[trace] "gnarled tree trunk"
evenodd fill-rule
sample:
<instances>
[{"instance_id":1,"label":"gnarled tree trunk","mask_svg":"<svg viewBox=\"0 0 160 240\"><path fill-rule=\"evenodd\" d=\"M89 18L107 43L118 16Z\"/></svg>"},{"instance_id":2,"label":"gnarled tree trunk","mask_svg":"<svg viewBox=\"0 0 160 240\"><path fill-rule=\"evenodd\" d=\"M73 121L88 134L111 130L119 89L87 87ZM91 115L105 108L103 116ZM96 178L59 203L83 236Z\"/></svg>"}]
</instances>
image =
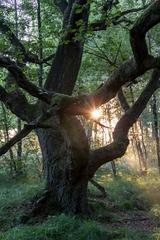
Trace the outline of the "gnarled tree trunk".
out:
<instances>
[{"instance_id":1,"label":"gnarled tree trunk","mask_svg":"<svg viewBox=\"0 0 160 240\"><path fill-rule=\"evenodd\" d=\"M52 129L44 130L39 130L38 135L42 151L44 162L45 175L47 183L47 189L49 190L51 203L51 207L55 207L65 212L80 213L86 214L88 212L87 193L88 178L86 168L89 158L89 152L88 141L82 126L79 121L74 117L66 117L64 116L60 118L58 116L51 119L52 123Z\"/></svg>"},{"instance_id":2,"label":"gnarled tree trunk","mask_svg":"<svg viewBox=\"0 0 160 240\"><path fill-rule=\"evenodd\" d=\"M87 193L88 177L86 168L89 160L89 151L88 140L79 120L74 117L71 117L63 115L57 115L50 119L50 124L53 128L46 130L42 129L38 131L38 135L44 162L45 175L47 182L47 187L50 193L51 201L51 205L55 205L60 209L66 212L79 213L85 214L88 210ZM49 73L44 88L50 91L55 91L59 93L71 95L75 85L80 67L83 51L83 41L76 40L76 35L70 31L71 27L77 29L77 34L79 31L78 26L76 23L79 19L83 20L84 29L88 21L88 9L87 4L80 13L76 13L76 8L88 3L84 0L79 0L74 4L71 0L64 14L64 34L58 47Z\"/></svg>"}]
</instances>

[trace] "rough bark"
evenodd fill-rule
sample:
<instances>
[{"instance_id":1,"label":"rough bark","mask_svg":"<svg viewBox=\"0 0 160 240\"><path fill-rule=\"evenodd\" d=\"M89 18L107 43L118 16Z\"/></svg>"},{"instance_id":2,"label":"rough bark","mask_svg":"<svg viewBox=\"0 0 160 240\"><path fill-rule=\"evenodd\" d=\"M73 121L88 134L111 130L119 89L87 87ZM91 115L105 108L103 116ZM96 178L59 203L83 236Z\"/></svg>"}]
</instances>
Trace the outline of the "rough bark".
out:
<instances>
[{"instance_id":1,"label":"rough bark","mask_svg":"<svg viewBox=\"0 0 160 240\"><path fill-rule=\"evenodd\" d=\"M88 141L84 131L79 121L74 117L70 117L63 115L53 117L49 120L52 124L52 129L48 130L39 130L37 131L42 152L44 161L45 176L47 181L47 187L51 194L53 201L53 205L56 205L65 212L80 213L84 214L88 212L87 195L88 176L86 170L89 157L89 150ZM70 27L75 28L75 22L82 18L86 27L88 19L88 11L86 7L80 14L76 14L76 4L82 5L86 4L86 1L76 1L70 13L69 20L65 21L65 26L68 30L67 34L62 38L62 42L58 47L44 89L70 95L72 93L80 67L83 50L83 43L75 39L75 33L70 33Z\"/></svg>"},{"instance_id":2,"label":"rough bark","mask_svg":"<svg viewBox=\"0 0 160 240\"><path fill-rule=\"evenodd\" d=\"M52 130L38 130L38 135L43 156L44 162L45 175L47 182L47 188L51 193L53 200L53 206L56 205L62 210L67 212L80 213L87 213L87 191L88 177L86 173L86 167L88 163L89 153L88 141L85 134L83 129L80 123L76 118L72 118L64 117L60 120L57 116L55 120L55 118L51 120L53 124L52 126Z\"/></svg>"}]
</instances>

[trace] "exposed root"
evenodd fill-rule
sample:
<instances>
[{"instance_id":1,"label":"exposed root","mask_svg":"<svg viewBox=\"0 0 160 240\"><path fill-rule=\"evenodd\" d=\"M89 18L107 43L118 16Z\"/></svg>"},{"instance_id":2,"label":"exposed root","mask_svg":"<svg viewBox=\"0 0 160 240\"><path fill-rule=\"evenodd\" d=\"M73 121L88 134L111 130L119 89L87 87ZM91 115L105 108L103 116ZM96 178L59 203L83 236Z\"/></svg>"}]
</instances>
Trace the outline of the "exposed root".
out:
<instances>
[{"instance_id":1,"label":"exposed root","mask_svg":"<svg viewBox=\"0 0 160 240\"><path fill-rule=\"evenodd\" d=\"M36 200L33 200L31 204L29 209L26 210L28 210L26 214L21 218L20 223L26 224L31 218L46 217L53 212L55 208L52 206L54 206L53 202L52 197L49 191L44 191L46 192L43 192L42 196Z\"/></svg>"}]
</instances>

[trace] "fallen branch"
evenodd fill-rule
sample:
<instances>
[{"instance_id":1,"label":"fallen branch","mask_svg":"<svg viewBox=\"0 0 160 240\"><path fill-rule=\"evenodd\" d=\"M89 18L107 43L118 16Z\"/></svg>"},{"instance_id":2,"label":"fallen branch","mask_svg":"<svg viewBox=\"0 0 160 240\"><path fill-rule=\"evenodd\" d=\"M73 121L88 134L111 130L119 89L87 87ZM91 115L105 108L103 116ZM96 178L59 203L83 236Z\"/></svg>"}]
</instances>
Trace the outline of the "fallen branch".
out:
<instances>
[{"instance_id":1,"label":"fallen branch","mask_svg":"<svg viewBox=\"0 0 160 240\"><path fill-rule=\"evenodd\" d=\"M99 184L99 183L92 179L90 179L90 181L92 184L93 185L102 193L102 197L104 197L104 199L107 195L104 187Z\"/></svg>"}]
</instances>

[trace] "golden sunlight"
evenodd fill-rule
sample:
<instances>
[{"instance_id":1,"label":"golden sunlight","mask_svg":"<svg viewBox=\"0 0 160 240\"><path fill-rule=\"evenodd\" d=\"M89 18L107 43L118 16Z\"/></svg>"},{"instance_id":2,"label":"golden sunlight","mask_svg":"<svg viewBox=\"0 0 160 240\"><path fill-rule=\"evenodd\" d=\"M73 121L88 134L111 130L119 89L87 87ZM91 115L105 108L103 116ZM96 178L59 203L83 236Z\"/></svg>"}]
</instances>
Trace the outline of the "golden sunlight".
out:
<instances>
[{"instance_id":1,"label":"golden sunlight","mask_svg":"<svg viewBox=\"0 0 160 240\"><path fill-rule=\"evenodd\" d=\"M96 120L100 118L101 116L102 118L102 114L100 110L96 109L97 110L93 110L91 113L92 120L93 119L95 119Z\"/></svg>"}]
</instances>

